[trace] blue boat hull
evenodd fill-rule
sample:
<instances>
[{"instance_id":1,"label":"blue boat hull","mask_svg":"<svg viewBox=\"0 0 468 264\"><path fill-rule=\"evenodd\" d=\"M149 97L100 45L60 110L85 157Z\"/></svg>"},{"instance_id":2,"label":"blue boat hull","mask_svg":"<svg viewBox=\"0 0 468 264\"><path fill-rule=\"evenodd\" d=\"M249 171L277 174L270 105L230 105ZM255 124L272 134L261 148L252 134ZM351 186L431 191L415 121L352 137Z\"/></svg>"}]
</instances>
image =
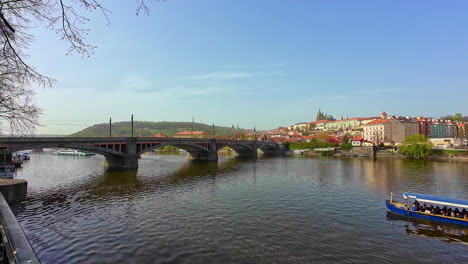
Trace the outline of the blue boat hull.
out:
<instances>
[{"instance_id":1,"label":"blue boat hull","mask_svg":"<svg viewBox=\"0 0 468 264\"><path fill-rule=\"evenodd\" d=\"M388 200L386 200L386 206L388 211L399 215L405 216L409 218L420 219L440 222L459 225L466 226L468 226L468 221L461 219L449 218L441 216L425 214L420 212L413 211L407 210L401 207L398 207L393 204Z\"/></svg>"}]
</instances>

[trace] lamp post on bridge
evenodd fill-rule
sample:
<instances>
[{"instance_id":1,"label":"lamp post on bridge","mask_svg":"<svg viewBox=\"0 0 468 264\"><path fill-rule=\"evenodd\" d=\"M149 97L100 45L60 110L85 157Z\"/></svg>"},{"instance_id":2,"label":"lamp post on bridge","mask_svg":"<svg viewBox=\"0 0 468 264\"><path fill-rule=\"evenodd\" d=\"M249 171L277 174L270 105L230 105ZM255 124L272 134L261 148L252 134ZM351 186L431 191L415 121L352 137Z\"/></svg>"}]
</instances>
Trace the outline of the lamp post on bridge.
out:
<instances>
[{"instance_id":1,"label":"lamp post on bridge","mask_svg":"<svg viewBox=\"0 0 468 264\"><path fill-rule=\"evenodd\" d=\"M256 127L254 123L254 141L257 141L256 131Z\"/></svg>"},{"instance_id":2,"label":"lamp post on bridge","mask_svg":"<svg viewBox=\"0 0 468 264\"><path fill-rule=\"evenodd\" d=\"M112 137L111 129L112 127L112 120L113 119L109 118L109 137Z\"/></svg>"},{"instance_id":3,"label":"lamp post on bridge","mask_svg":"<svg viewBox=\"0 0 468 264\"><path fill-rule=\"evenodd\" d=\"M212 137L214 140L215 136L215 127L213 122L212 127Z\"/></svg>"},{"instance_id":4,"label":"lamp post on bridge","mask_svg":"<svg viewBox=\"0 0 468 264\"><path fill-rule=\"evenodd\" d=\"M131 116L131 136L133 139L134 135L134 128L133 113Z\"/></svg>"},{"instance_id":5,"label":"lamp post on bridge","mask_svg":"<svg viewBox=\"0 0 468 264\"><path fill-rule=\"evenodd\" d=\"M193 138L194 126L194 115L192 118L191 133L191 138Z\"/></svg>"}]
</instances>

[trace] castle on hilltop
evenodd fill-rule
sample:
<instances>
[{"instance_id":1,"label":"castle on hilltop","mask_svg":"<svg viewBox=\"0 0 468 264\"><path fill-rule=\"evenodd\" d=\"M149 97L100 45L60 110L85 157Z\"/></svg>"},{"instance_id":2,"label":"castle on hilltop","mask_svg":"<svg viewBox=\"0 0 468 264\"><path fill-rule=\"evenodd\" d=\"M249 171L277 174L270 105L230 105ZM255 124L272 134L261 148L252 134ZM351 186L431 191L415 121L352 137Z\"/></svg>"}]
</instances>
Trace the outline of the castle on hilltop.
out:
<instances>
[{"instance_id":1,"label":"castle on hilltop","mask_svg":"<svg viewBox=\"0 0 468 264\"><path fill-rule=\"evenodd\" d=\"M326 111L324 114L320 109L320 107L317 113L316 120L316 121L323 120L333 121L335 120L333 116L331 115L327 115Z\"/></svg>"}]
</instances>

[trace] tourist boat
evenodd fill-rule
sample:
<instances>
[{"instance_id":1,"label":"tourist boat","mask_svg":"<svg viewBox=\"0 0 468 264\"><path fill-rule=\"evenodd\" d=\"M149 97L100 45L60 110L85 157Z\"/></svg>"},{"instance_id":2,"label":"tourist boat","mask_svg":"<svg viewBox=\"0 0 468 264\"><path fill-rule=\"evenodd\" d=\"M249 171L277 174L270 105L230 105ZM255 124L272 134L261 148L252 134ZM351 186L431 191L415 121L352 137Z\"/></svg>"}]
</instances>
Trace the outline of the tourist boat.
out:
<instances>
[{"instance_id":1,"label":"tourist boat","mask_svg":"<svg viewBox=\"0 0 468 264\"><path fill-rule=\"evenodd\" d=\"M75 156L91 156L95 155L94 153L78 151L79 150L60 150L53 152L53 154L58 155Z\"/></svg>"},{"instance_id":2,"label":"tourist boat","mask_svg":"<svg viewBox=\"0 0 468 264\"><path fill-rule=\"evenodd\" d=\"M15 166L11 164L0 164L0 179L12 179L14 175L15 170Z\"/></svg>"},{"instance_id":3,"label":"tourist boat","mask_svg":"<svg viewBox=\"0 0 468 264\"><path fill-rule=\"evenodd\" d=\"M461 218L429 213L418 211L411 210L410 206L411 207L413 203L408 203L412 200L422 203L424 203L428 206L432 205L435 206L446 206L453 209L457 208L461 211L464 209L468 210L468 201L466 200L448 198L444 198L430 195L414 193L408 193L404 192L403 196L406 202L405 203L393 201L393 192L391 195L390 200L386 200L386 207L389 212L415 219L420 219L441 222L466 226L468 226L468 220L465 218Z\"/></svg>"}]
</instances>

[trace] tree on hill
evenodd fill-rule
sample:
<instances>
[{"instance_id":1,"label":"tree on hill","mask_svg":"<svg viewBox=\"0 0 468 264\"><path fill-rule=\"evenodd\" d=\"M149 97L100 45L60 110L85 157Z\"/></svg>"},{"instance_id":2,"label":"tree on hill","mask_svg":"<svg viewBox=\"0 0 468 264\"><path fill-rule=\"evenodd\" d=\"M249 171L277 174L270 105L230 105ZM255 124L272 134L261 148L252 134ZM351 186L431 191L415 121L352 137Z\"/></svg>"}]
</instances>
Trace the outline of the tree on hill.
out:
<instances>
[{"instance_id":1,"label":"tree on hill","mask_svg":"<svg viewBox=\"0 0 468 264\"><path fill-rule=\"evenodd\" d=\"M423 158L428 156L433 153L432 148L432 144L431 144L426 136L421 134L416 134L406 137L403 143L399 148L399 152L403 154L408 157L421 158Z\"/></svg>"},{"instance_id":2,"label":"tree on hill","mask_svg":"<svg viewBox=\"0 0 468 264\"><path fill-rule=\"evenodd\" d=\"M328 142L328 141L330 138L329 134L326 132L320 132L317 136L319 142Z\"/></svg>"},{"instance_id":3,"label":"tree on hill","mask_svg":"<svg viewBox=\"0 0 468 264\"><path fill-rule=\"evenodd\" d=\"M86 42L86 38L89 30L85 25L90 21L85 15L95 11L101 12L106 18L109 10L102 6L99 0L17 0L5 1L1 0L0 5L0 60L0 118L8 122L12 131L25 131L29 132L36 126L40 111L39 107L35 104L32 86L51 87L57 82L53 78L43 75L27 62L27 51L34 36L31 33L32 29L42 26L55 32L58 38L69 43L67 54L77 54L84 57L90 56L96 47ZM149 10L147 3L159 0L136 0L137 4L136 14L143 13L148 14Z\"/></svg>"},{"instance_id":4,"label":"tree on hill","mask_svg":"<svg viewBox=\"0 0 468 264\"><path fill-rule=\"evenodd\" d=\"M178 132L187 131L191 131L192 127L192 122L160 122L138 121L134 123L134 136L151 137L158 133L165 134L169 136L172 136ZM105 137L109 136L109 124L105 123L102 123L91 126L71 135L71 136L84 137ZM112 137L131 137L131 122L117 122L112 124ZM204 131L207 136L211 136L213 126L199 123L193 123L193 127L194 131ZM225 135L230 135L231 129L227 127L215 126L215 133L220 136Z\"/></svg>"},{"instance_id":5,"label":"tree on hill","mask_svg":"<svg viewBox=\"0 0 468 264\"><path fill-rule=\"evenodd\" d=\"M440 117L440 119L447 120L462 122L464 121L468 121L468 116L464 116L460 113L455 113L457 114L452 115L454 116L450 115Z\"/></svg>"},{"instance_id":6,"label":"tree on hill","mask_svg":"<svg viewBox=\"0 0 468 264\"><path fill-rule=\"evenodd\" d=\"M459 122L463 121L463 117L461 113L456 113L453 118L452 120L455 121L459 121Z\"/></svg>"}]
</instances>

